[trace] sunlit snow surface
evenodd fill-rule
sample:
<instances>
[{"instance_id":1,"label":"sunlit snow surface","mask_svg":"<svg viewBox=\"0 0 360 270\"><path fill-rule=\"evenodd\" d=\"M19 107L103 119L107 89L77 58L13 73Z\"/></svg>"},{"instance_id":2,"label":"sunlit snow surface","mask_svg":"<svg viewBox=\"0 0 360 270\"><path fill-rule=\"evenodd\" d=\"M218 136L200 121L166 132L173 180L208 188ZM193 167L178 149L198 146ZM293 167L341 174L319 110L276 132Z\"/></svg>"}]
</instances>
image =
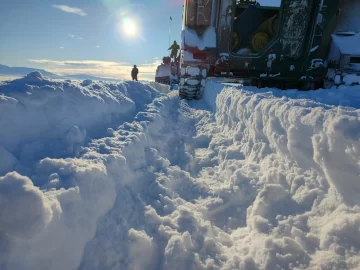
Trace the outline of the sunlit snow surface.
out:
<instances>
[{"instance_id":1,"label":"sunlit snow surface","mask_svg":"<svg viewBox=\"0 0 360 270\"><path fill-rule=\"evenodd\" d=\"M0 84L0 269L180 269L241 269L245 270L276 269L360 269L360 86L303 92L237 86L209 81L202 101L185 101L178 98L176 90L168 94L168 88L154 83L126 82L117 83L69 81L55 82L34 74L27 78Z\"/></svg>"}]
</instances>

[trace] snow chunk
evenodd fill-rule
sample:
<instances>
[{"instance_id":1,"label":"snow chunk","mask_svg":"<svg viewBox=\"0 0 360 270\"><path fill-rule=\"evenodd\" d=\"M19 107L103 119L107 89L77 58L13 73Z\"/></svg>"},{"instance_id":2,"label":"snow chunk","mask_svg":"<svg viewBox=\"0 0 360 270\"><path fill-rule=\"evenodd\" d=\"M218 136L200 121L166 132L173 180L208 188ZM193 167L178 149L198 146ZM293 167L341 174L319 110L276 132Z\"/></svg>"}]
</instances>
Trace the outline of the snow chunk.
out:
<instances>
[{"instance_id":1,"label":"snow chunk","mask_svg":"<svg viewBox=\"0 0 360 270\"><path fill-rule=\"evenodd\" d=\"M171 64L173 63L161 63L158 67L156 75L156 77L166 77L171 75Z\"/></svg>"},{"instance_id":2,"label":"snow chunk","mask_svg":"<svg viewBox=\"0 0 360 270\"><path fill-rule=\"evenodd\" d=\"M339 35L335 33L331 35L334 42L342 54L349 55L360 55L360 50L359 46L354 46L354 44L359 44L360 42L360 33L359 33L352 35Z\"/></svg>"},{"instance_id":3,"label":"snow chunk","mask_svg":"<svg viewBox=\"0 0 360 270\"><path fill-rule=\"evenodd\" d=\"M1 205L0 210L0 231L8 235L13 237L28 238L44 230L49 224L52 219L53 213L49 202L38 188L34 186L32 182L29 178L22 176L15 172L12 172L0 178L0 201Z\"/></svg>"},{"instance_id":4,"label":"snow chunk","mask_svg":"<svg viewBox=\"0 0 360 270\"><path fill-rule=\"evenodd\" d=\"M343 81L346 85L359 84L360 84L360 76L359 76L355 74L348 74L344 76Z\"/></svg>"},{"instance_id":5,"label":"snow chunk","mask_svg":"<svg viewBox=\"0 0 360 270\"><path fill-rule=\"evenodd\" d=\"M184 43L188 46L192 47L196 47L200 50L204 50L207 48L215 48L216 46L216 32L215 27L208 27L205 31L203 35L201 36L198 35L195 30L185 27L185 28L182 32L182 39Z\"/></svg>"}]
</instances>

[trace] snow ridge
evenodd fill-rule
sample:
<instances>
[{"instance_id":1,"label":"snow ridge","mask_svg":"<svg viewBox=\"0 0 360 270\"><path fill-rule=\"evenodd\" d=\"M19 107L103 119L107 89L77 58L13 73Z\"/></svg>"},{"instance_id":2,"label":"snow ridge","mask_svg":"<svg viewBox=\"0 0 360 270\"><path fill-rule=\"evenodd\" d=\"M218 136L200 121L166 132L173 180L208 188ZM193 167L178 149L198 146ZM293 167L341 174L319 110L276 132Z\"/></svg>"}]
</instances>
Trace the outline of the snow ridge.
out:
<instances>
[{"instance_id":1,"label":"snow ridge","mask_svg":"<svg viewBox=\"0 0 360 270\"><path fill-rule=\"evenodd\" d=\"M0 126L3 127L0 132L0 159L8 161L0 169L0 175L12 169L27 174L26 169L22 166L28 166L32 161L47 157L60 157L79 156L83 145L91 138L103 136L108 128L115 128L122 122L132 120L136 113L141 110L157 96L170 90L153 83L123 82L117 84L113 83L86 81L56 81L45 78L38 72L34 72L23 78L13 81L0 83Z\"/></svg>"},{"instance_id":2,"label":"snow ridge","mask_svg":"<svg viewBox=\"0 0 360 270\"><path fill-rule=\"evenodd\" d=\"M216 116L217 124L222 127L221 137L227 137L228 145L218 146L219 159L222 169L215 177L220 184L214 190L232 204L237 203L239 219L245 219L246 227L236 227L230 232L231 239L237 239L230 250L237 253L241 259L234 257L227 260L228 269L242 269L246 257L257 263L257 269L356 269L359 265L360 238L351 238L351 233L360 229L359 198L360 184L359 180L360 168L360 110L348 107L335 107L305 99L276 98L273 94L277 90L250 91L225 87L218 95L216 101ZM243 160L228 158L235 148L244 155ZM213 104L214 92L206 96L208 103ZM320 91L316 94L312 93L300 94L321 97L325 91ZM348 88L348 95L357 95L357 89Z\"/></svg>"},{"instance_id":3,"label":"snow ridge","mask_svg":"<svg viewBox=\"0 0 360 270\"><path fill-rule=\"evenodd\" d=\"M0 119L1 125L8 127L0 132L0 151L2 163L0 169L0 195L1 208L0 213L0 269L76 269L80 264L85 245L95 234L97 220L113 206L116 195L116 183L121 180L108 172L107 163L121 164L122 158L110 156L105 160L87 155L85 136L102 136L115 133L113 127L134 115L162 92L169 92L168 88L152 83L125 82L118 84L113 84L98 82L59 82L43 78L40 73L34 73L24 78L0 85L1 98L0 111L4 112ZM73 152L75 144L78 150L77 154ZM29 159L23 159L25 150ZM73 158L50 158L69 156ZM50 147L52 142L59 147ZM17 172L6 173L13 170ZM67 151L70 146L72 151Z\"/></svg>"}]
</instances>

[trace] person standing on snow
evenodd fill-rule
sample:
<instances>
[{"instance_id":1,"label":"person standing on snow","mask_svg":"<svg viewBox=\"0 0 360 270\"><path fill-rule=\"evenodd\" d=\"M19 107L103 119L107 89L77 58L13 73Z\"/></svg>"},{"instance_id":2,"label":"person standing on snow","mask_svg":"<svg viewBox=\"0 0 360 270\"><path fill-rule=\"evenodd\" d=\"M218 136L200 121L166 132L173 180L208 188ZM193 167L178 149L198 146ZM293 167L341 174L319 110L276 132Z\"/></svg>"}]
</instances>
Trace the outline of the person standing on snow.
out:
<instances>
[{"instance_id":1,"label":"person standing on snow","mask_svg":"<svg viewBox=\"0 0 360 270\"><path fill-rule=\"evenodd\" d=\"M170 48L168 49L169 51L171 48L171 53L170 57L173 58L174 58L174 62L178 61L177 60L177 57L178 51L180 48L176 41L174 41L174 42Z\"/></svg>"},{"instance_id":2,"label":"person standing on snow","mask_svg":"<svg viewBox=\"0 0 360 270\"><path fill-rule=\"evenodd\" d=\"M138 81L137 77L138 73L138 69L136 65L135 64L131 72L132 80L134 80Z\"/></svg>"}]
</instances>

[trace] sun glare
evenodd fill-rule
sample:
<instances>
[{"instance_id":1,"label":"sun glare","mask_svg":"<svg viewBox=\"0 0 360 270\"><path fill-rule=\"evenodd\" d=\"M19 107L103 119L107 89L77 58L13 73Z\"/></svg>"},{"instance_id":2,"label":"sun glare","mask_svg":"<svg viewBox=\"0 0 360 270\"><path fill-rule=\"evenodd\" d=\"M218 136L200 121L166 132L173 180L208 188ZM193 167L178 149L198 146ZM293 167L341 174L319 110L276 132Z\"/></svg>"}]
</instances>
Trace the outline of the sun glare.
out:
<instances>
[{"instance_id":1,"label":"sun glare","mask_svg":"<svg viewBox=\"0 0 360 270\"><path fill-rule=\"evenodd\" d=\"M131 19L127 18L126 17L123 21L122 28L123 32L128 36L135 36L138 32L138 31L137 27L136 22Z\"/></svg>"}]
</instances>

